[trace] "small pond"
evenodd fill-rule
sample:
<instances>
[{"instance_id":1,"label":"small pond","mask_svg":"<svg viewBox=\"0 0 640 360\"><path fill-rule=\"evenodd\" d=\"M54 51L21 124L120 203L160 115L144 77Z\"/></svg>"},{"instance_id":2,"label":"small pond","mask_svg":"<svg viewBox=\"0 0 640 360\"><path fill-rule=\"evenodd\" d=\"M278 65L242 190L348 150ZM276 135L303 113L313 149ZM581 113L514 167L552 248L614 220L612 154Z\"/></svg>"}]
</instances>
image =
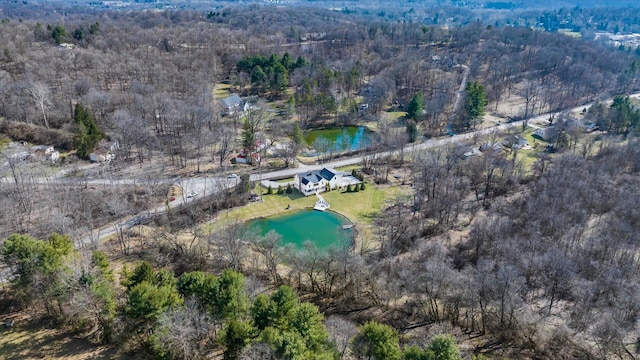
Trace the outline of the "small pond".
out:
<instances>
[{"instance_id":1,"label":"small pond","mask_svg":"<svg viewBox=\"0 0 640 360\"><path fill-rule=\"evenodd\" d=\"M343 229L343 225L350 225L351 223L346 217L331 211L302 210L283 215L253 220L250 225L260 227L260 232L263 236L271 230L273 230L282 236L282 245L293 244L301 249L306 241L312 241L319 249L326 249L332 246L349 246L354 235L352 229Z\"/></svg>"},{"instance_id":2,"label":"small pond","mask_svg":"<svg viewBox=\"0 0 640 360\"><path fill-rule=\"evenodd\" d=\"M310 130L305 133L305 140L306 144L315 150L320 153L349 151L353 151L367 148L371 145L373 132L362 126L345 126L347 127L320 129Z\"/></svg>"}]
</instances>

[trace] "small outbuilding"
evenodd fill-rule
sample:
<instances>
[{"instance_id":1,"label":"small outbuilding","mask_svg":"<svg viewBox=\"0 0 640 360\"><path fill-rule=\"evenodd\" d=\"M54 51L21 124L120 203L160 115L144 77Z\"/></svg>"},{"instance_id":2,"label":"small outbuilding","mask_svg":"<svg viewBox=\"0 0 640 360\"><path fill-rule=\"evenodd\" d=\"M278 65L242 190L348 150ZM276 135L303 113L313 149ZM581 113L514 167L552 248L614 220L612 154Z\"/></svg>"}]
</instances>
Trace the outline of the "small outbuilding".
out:
<instances>
[{"instance_id":1,"label":"small outbuilding","mask_svg":"<svg viewBox=\"0 0 640 360\"><path fill-rule=\"evenodd\" d=\"M548 126L550 127L536 129L532 136L540 140L548 142L554 141L558 134L558 129L554 126Z\"/></svg>"}]
</instances>

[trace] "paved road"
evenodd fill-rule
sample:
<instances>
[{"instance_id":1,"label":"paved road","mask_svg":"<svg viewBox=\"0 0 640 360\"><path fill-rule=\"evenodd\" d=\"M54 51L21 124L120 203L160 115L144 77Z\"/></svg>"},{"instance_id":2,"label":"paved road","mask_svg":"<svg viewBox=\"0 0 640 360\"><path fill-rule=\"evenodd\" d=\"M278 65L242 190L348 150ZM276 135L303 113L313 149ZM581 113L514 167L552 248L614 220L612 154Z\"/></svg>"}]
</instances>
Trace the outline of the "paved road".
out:
<instances>
[{"instance_id":1,"label":"paved road","mask_svg":"<svg viewBox=\"0 0 640 360\"><path fill-rule=\"evenodd\" d=\"M100 240L115 234L121 229L126 229L148 221L154 216L162 213L171 208L176 208L192 201L196 198L214 194L234 186L239 182L240 178L216 177L194 177L180 180L170 179L158 180L162 182L175 184L183 188L183 195L169 203L130 217L125 218L95 231L90 235L77 240L76 246L81 247L94 245ZM560 112L539 115L528 119L503 124L466 133L438 139L428 140L424 142L405 146L404 152L414 152L461 142L476 137L482 137L523 125L526 122L532 122L548 120L552 116L560 114ZM364 156L371 156L369 154L355 156L328 162L317 165L302 165L298 168L292 168L253 174L249 175L252 181L274 180L292 177L297 173L324 167L336 168L363 163ZM53 177L36 179L34 180L41 183L98 186L103 185L129 185L142 184L140 179L85 179ZM377 153L378 156L387 156L397 153L397 149ZM592 106L588 104L569 109L568 111L575 112ZM628 96L633 97L640 97L640 92ZM187 197L191 193L198 193L193 197ZM12 181L8 178L0 180L5 181Z\"/></svg>"},{"instance_id":2,"label":"paved road","mask_svg":"<svg viewBox=\"0 0 640 360\"><path fill-rule=\"evenodd\" d=\"M561 112L547 113L532 117L528 119L508 123L500 124L496 126L477 130L444 138L428 140L424 142L405 146L404 152L414 152L442 146L453 143L457 143L477 137L484 137L493 133L501 132L516 127L521 127L525 123L529 123L548 120L552 116L556 116L564 112L570 112L581 111L585 108L589 108L592 104L586 104L567 110ZM362 163L365 156L371 156L370 155L360 155L327 162L316 165L302 165L298 168L292 168L266 172L251 174L251 181L274 180L292 177L297 173L320 168L325 167L335 168L359 164ZM199 177L186 179L180 184L185 189L185 193L192 191L196 191L200 194L204 195L214 193L220 190L220 187L229 187L235 185L236 180L217 177ZM388 156L398 152L397 149L377 153L378 156ZM636 93L628 96L635 97L640 97L640 93Z\"/></svg>"}]
</instances>

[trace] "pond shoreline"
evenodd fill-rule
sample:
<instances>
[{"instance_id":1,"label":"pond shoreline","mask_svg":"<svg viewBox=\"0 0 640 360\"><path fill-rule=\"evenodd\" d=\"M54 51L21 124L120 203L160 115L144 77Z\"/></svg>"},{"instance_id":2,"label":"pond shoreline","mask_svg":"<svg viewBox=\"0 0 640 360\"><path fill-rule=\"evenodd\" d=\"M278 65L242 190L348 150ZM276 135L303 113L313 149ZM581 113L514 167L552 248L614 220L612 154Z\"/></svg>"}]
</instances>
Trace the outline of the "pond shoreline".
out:
<instances>
[{"instance_id":1,"label":"pond shoreline","mask_svg":"<svg viewBox=\"0 0 640 360\"><path fill-rule=\"evenodd\" d=\"M301 250L307 241L311 241L320 249L328 249L337 245L342 246L347 246L350 250L354 248L356 235L356 224L351 221L348 217L336 211L329 210L322 212L309 207L306 207L300 210L296 210L291 212L287 211L277 214L269 216L255 218L247 221L251 226L259 226L261 235L265 235L269 231L275 231L282 236L282 245L292 244ZM344 241L344 245L339 244ZM346 226L350 227L345 229Z\"/></svg>"}]
</instances>

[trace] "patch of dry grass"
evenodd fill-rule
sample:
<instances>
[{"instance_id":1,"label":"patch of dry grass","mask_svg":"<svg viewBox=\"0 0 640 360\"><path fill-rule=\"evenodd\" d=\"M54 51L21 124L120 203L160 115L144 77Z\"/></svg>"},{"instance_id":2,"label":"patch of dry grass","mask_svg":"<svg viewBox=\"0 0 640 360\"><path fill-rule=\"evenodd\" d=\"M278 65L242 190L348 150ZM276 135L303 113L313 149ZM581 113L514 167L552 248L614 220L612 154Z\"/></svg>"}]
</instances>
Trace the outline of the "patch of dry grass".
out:
<instances>
[{"instance_id":1,"label":"patch of dry grass","mask_svg":"<svg viewBox=\"0 0 640 360\"><path fill-rule=\"evenodd\" d=\"M213 93L215 98L225 98L229 96L230 94L230 90L232 86L231 84L230 84L219 83L215 85L213 89Z\"/></svg>"},{"instance_id":2,"label":"patch of dry grass","mask_svg":"<svg viewBox=\"0 0 640 360\"><path fill-rule=\"evenodd\" d=\"M21 314L12 314L16 318L13 328L0 328L0 358L8 360L16 359L66 359L73 360L96 359L130 359L126 356L117 353L115 349L104 346L96 346L83 337L77 337L72 334L54 327L45 321L33 321Z\"/></svg>"}]
</instances>

